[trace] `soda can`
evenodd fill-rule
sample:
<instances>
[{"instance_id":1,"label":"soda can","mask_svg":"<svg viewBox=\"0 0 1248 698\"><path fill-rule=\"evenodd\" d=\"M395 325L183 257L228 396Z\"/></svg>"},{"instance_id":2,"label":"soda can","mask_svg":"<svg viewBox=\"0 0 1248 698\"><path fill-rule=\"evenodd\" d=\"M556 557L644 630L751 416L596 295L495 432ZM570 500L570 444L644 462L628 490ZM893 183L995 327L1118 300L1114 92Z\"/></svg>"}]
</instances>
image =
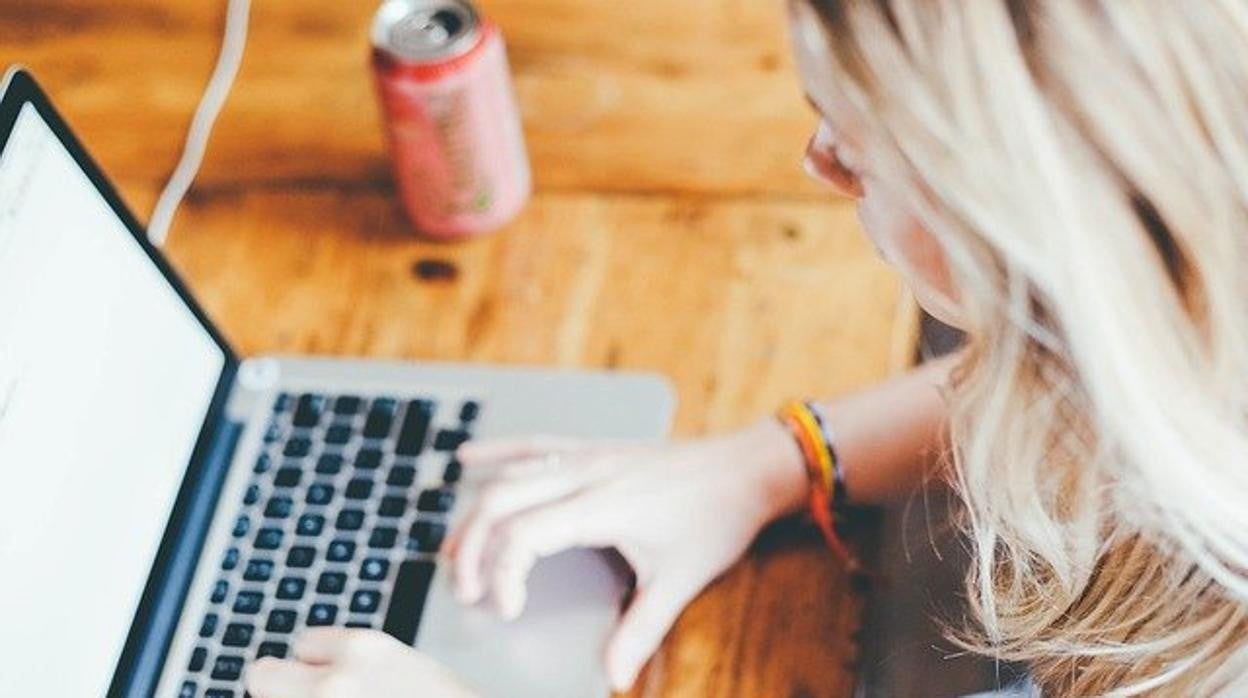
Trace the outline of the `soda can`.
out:
<instances>
[{"instance_id":1,"label":"soda can","mask_svg":"<svg viewBox=\"0 0 1248 698\"><path fill-rule=\"evenodd\" d=\"M397 192L413 224L420 233L440 240L470 237L496 230L519 214L531 194L531 173L501 32L464 0L386 0L376 14L372 28L373 63L377 87L384 112Z\"/></svg>"}]
</instances>

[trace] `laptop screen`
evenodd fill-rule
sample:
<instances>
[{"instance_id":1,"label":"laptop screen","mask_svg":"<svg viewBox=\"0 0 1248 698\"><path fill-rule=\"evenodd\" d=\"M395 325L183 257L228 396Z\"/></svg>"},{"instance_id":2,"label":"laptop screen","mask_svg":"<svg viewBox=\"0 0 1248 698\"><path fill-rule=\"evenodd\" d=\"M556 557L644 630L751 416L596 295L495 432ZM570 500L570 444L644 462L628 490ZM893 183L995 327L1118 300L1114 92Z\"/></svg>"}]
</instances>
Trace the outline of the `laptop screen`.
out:
<instances>
[{"instance_id":1,"label":"laptop screen","mask_svg":"<svg viewBox=\"0 0 1248 698\"><path fill-rule=\"evenodd\" d=\"M24 104L0 158L0 620L0 647L10 648L0 658L0 695L99 696L107 691L227 357L31 104Z\"/></svg>"}]
</instances>

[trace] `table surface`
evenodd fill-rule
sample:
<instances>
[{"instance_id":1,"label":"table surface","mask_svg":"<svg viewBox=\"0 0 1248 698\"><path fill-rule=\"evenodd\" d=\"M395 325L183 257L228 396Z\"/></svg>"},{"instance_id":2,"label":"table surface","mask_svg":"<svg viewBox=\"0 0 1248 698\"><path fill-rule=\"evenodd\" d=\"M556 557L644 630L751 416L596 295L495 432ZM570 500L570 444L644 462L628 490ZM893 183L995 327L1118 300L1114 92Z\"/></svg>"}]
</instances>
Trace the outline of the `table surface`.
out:
<instances>
[{"instance_id":1,"label":"table surface","mask_svg":"<svg viewBox=\"0 0 1248 698\"><path fill-rule=\"evenodd\" d=\"M906 364L913 344L913 313L896 280L860 234L851 205L805 180L798 161L815 119L801 98L785 37L784 4L757 0L481 0L482 9L505 31L535 176L537 194L520 218L497 235L465 244L432 244L416 239L395 204L368 64L367 28L374 2L256 0L244 67L211 142L201 175L176 221L167 252L241 353L306 353L659 371L672 379L680 398L675 434L693 436L745 425L790 396L827 395L863 386ZM163 0L6 0L0 4L0 62L29 65L142 220L171 170L218 49L224 3ZM632 696L838 696L852 692L853 634L861 607L838 563L825 554L807 528L792 526L764 538L743 561L688 607ZM445 260L459 270L454 279L424 280L412 270L424 259Z\"/></svg>"}]
</instances>

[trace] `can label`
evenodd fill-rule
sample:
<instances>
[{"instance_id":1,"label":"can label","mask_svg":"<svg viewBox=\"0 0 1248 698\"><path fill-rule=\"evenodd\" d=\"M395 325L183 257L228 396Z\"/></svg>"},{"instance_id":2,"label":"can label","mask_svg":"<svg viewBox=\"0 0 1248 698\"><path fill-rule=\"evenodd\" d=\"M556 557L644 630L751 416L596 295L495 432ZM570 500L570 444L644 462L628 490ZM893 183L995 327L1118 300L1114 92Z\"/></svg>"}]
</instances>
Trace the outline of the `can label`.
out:
<instances>
[{"instance_id":1,"label":"can label","mask_svg":"<svg viewBox=\"0 0 1248 698\"><path fill-rule=\"evenodd\" d=\"M477 43L467 53L445 60L422 63L401 63L378 48L373 52L378 88L386 118L397 191L412 221L421 233L438 238L468 237L496 230L519 213L531 194L531 175L501 33L492 24L482 23Z\"/></svg>"}]
</instances>

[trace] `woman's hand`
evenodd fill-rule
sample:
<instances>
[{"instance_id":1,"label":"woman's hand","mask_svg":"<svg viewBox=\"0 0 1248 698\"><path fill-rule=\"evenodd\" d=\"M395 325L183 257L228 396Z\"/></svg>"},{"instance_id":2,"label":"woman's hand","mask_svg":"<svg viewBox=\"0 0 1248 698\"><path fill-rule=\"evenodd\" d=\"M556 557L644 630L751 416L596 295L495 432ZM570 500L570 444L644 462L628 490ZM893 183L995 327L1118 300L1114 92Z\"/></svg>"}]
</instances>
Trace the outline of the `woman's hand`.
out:
<instances>
[{"instance_id":1,"label":"woman's hand","mask_svg":"<svg viewBox=\"0 0 1248 698\"><path fill-rule=\"evenodd\" d=\"M246 683L248 693L256 698L467 698L474 695L454 679L446 669L433 660L379 631L336 628L314 628L306 631L294 641L294 660L281 660L269 657L258 660L247 670Z\"/></svg>"},{"instance_id":2,"label":"woman's hand","mask_svg":"<svg viewBox=\"0 0 1248 698\"><path fill-rule=\"evenodd\" d=\"M472 443L460 449L459 458L470 471L496 465L477 502L447 540L446 553L453 565L457 594L464 603L476 603L488 594L504 617L515 618L524 609L526 575L538 559L574 547L614 547L629 561L637 576L637 593L607 645L607 673L616 690L626 690L688 601L741 556L764 523L800 504L806 485L800 453L781 425L770 421L730 436L665 445L606 445L551 439Z\"/></svg>"}]
</instances>

